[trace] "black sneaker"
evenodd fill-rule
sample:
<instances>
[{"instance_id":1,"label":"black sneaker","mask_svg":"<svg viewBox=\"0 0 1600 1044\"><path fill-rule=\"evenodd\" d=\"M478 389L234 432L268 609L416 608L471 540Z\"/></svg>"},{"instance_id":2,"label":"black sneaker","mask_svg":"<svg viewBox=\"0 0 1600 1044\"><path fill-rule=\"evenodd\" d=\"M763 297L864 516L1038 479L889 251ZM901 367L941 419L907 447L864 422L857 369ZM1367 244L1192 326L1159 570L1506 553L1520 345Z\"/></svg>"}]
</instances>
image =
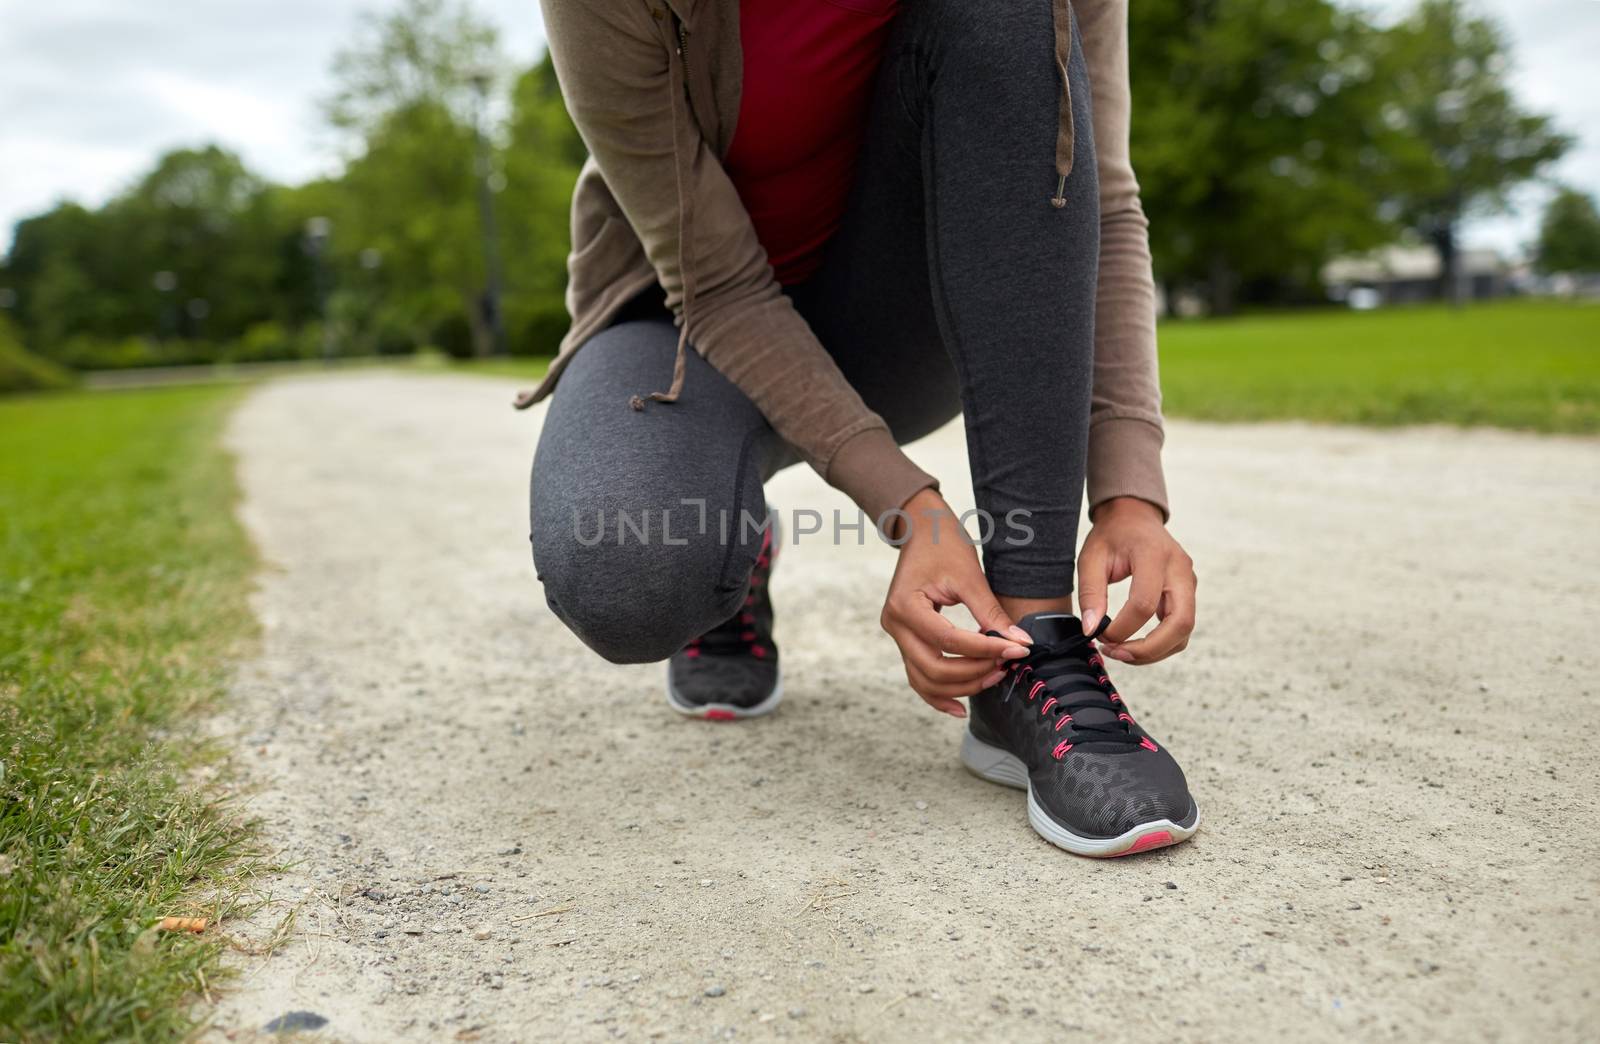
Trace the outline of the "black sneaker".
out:
<instances>
[{"instance_id":1,"label":"black sneaker","mask_svg":"<svg viewBox=\"0 0 1600 1044\"><path fill-rule=\"evenodd\" d=\"M765 715L777 707L782 695L778 648L772 638L774 615L768 587L778 545L775 522L767 527L745 599L739 611L727 621L691 642L669 659L667 692L670 705L680 713L709 720L725 721Z\"/></svg>"},{"instance_id":2,"label":"black sneaker","mask_svg":"<svg viewBox=\"0 0 1600 1044\"><path fill-rule=\"evenodd\" d=\"M1180 843L1196 832L1199 816L1179 765L1133 719L1106 674L1102 658L1074 615L1036 612L1019 621L1034 641L1027 657L1010 662L1000 683L970 699L969 728L960 750L963 763L982 779L1028 790L1028 821L1050 843L1076 854L1098 857L1119 856ZM1098 638L1110 620L1103 620L1093 637Z\"/></svg>"}]
</instances>

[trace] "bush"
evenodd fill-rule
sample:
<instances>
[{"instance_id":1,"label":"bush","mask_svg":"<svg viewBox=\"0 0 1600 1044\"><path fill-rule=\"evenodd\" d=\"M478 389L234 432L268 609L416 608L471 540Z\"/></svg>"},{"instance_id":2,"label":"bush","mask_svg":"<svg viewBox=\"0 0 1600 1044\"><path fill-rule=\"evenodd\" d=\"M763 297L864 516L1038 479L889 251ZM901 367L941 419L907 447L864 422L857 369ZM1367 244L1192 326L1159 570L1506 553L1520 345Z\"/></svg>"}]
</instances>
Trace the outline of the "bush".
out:
<instances>
[{"instance_id":1,"label":"bush","mask_svg":"<svg viewBox=\"0 0 1600 1044\"><path fill-rule=\"evenodd\" d=\"M290 330L276 322L267 321L251 325L242 337L223 346L217 358L218 362L242 363L298 360L314 358L321 354L321 342L320 325L308 323L297 330Z\"/></svg>"},{"instance_id":2,"label":"bush","mask_svg":"<svg viewBox=\"0 0 1600 1044\"><path fill-rule=\"evenodd\" d=\"M515 356L549 357L555 355L570 325L570 318L560 298L541 301L535 305L518 308L508 314L508 354Z\"/></svg>"},{"instance_id":3,"label":"bush","mask_svg":"<svg viewBox=\"0 0 1600 1044\"><path fill-rule=\"evenodd\" d=\"M75 370L122 369L167 366L204 364L213 361L215 349L211 342L181 340L159 341L141 337L106 339L89 335L79 335L68 340L52 353L56 361Z\"/></svg>"},{"instance_id":4,"label":"bush","mask_svg":"<svg viewBox=\"0 0 1600 1044\"><path fill-rule=\"evenodd\" d=\"M436 325L431 332L430 341L432 345L453 358L466 359L474 357L475 349L470 324L464 315L458 313L449 316Z\"/></svg>"},{"instance_id":5,"label":"bush","mask_svg":"<svg viewBox=\"0 0 1600 1044\"><path fill-rule=\"evenodd\" d=\"M0 394L60 389L70 386L73 382L71 374L63 368L24 349L11 323L0 316Z\"/></svg>"}]
</instances>

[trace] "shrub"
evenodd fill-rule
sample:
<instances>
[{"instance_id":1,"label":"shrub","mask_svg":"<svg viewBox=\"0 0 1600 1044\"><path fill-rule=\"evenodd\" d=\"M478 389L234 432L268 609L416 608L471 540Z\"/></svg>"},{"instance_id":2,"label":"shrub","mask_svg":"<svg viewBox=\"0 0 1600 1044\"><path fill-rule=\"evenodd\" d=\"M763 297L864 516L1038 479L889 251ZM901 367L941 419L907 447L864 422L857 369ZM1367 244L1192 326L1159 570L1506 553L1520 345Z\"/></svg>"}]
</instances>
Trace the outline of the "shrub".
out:
<instances>
[{"instance_id":1,"label":"shrub","mask_svg":"<svg viewBox=\"0 0 1600 1044\"><path fill-rule=\"evenodd\" d=\"M570 325L570 318L560 298L541 300L536 304L517 308L508 315L508 351L511 356L553 357Z\"/></svg>"},{"instance_id":2,"label":"shrub","mask_svg":"<svg viewBox=\"0 0 1600 1044\"><path fill-rule=\"evenodd\" d=\"M58 389L70 386L74 382L71 374L60 366L27 351L21 344L14 327L6 318L0 316L0 394L5 394Z\"/></svg>"}]
</instances>

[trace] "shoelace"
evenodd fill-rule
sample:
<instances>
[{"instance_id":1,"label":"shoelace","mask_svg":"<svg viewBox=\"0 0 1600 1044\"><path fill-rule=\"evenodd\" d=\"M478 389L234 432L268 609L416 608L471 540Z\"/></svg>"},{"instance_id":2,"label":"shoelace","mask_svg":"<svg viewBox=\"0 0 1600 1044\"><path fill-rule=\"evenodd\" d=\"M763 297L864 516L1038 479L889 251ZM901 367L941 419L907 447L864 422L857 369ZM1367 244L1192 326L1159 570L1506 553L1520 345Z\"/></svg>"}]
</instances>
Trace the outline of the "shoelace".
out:
<instances>
[{"instance_id":1,"label":"shoelace","mask_svg":"<svg viewBox=\"0 0 1600 1044\"><path fill-rule=\"evenodd\" d=\"M685 648L685 654L690 658L697 658L702 655L713 656L748 655L762 660L771 654L755 629L756 622L755 607L759 588L769 580L772 557L772 536L770 527L763 538L763 543L750 578L750 588L739 612L701 636L690 641Z\"/></svg>"},{"instance_id":2,"label":"shoelace","mask_svg":"<svg viewBox=\"0 0 1600 1044\"><path fill-rule=\"evenodd\" d=\"M1007 663L1008 679L1001 698L1006 701L1019 692L1028 703L1040 698L1040 715L1056 714L1055 732L1070 729L1051 752L1058 761L1076 745L1090 743L1142 748L1153 751L1159 749L1150 739L1132 733L1134 722L1105 671L1104 661L1093 643L1103 634L1110 621L1106 616L1091 635L1074 635L1050 645L1033 644L1025 657ZM1073 718L1075 713L1090 709L1103 711L1115 716L1104 722L1084 722ZM1005 637L994 631L988 631L989 636Z\"/></svg>"}]
</instances>

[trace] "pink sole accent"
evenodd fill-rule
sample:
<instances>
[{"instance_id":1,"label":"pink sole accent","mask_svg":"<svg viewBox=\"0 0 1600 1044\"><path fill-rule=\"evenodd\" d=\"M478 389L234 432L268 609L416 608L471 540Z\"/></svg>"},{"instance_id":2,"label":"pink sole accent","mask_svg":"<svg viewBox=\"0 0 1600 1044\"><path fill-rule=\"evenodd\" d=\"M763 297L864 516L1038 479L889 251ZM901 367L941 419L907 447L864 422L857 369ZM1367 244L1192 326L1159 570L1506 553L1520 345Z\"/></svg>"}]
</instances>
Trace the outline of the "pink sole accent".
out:
<instances>
[{"instance_id":1,"label":"pink sole accent","mask_svg":"<svg viewBox=\"0 0 1600 1044\"><path fill-rule=\"evenodd\" d=\"M703 719L711 721L732 721L737 720L738 716L734 713L729 711L718 709L709 709L704 712Z\"/></svg>"},{"instance_id":2,"label":"pink sole accent","mask_svg":"<svg viewBox=\"0 0 1600 1044\"><path fill-rule=\"evenodd\" d=\"M1121 854L1126 855L1155 848L1168 846L1176 843L1170 832L1163 830L1146 834L1137 839L1131 847Z\"/></svg>"}]
</instances>

